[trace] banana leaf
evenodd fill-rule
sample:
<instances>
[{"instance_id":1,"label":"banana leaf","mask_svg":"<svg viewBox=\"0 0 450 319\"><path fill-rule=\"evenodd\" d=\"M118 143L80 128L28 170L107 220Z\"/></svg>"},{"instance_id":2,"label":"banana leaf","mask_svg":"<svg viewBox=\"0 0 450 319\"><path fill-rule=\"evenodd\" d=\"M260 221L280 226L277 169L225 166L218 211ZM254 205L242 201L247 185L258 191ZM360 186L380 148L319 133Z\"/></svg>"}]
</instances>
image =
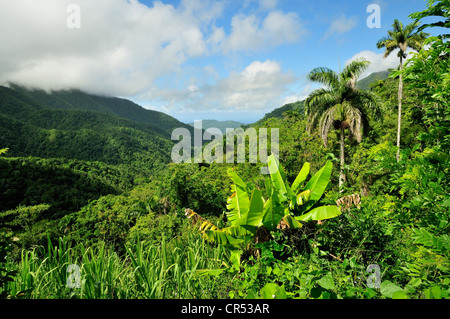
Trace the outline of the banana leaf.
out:
<instances>
[{"instance_id":1,"label":"banana leaf","mask_svg":"<svg viewBox=\"0 0 450 319\"><path fill-rule=\"evenodd\" d=\"M281 220L285 215L285 207L279 204L279 202L276 198L278 193L274 193L266 202L264 205L264 213L263 217L262 222L266 229L270 231L275 230Z\"/></svg>"},{"instance_id":2,"label":"banana leaf","mask_svg":"<svg viewBox=\"0 0 450 319\"><path fill-rule=\"evenodd\" d=\"M336 217L340 215L341 213L340 209L336 206L322 206L312 210L307 213L300 216L295 217L295 219L301 221L305 221L305 222L313 220L317 221L320 220L324 220Z\"/></svg>"},{"instance_id":3,"label":"banana leaf","mask_svg":"<svg viewBox=\"0 0 450 319\"><path fill-rule=\"evenodd\" d=\"M236 238L226 233L225 231L221 230L209 230L205 232L205 234L206 238L212 242L225 246L228 248L238 248L245 241L242 239Z\"/></svg>"},{"instance_id":4,"label":"banana leaf","mask_svg":"<svg viewBox=\"0 0 450 319\"><path fill-rule=\"evenodd\" d=\"M328 161L309 181L305 186L305 190L311 190L310 198L305 208L305 211L312 207L322 196L330 180L332 169L332 162Z\"/></svg>"},{"instance_id":5,"label":"banana leaf","mask_svg":"<svg viewBox=\"0 0 450 319\"><path fill-rule=\"evenodd\" d=\"M282 166L279 162L275 155L271 155L268 159L268 167L274 190L278 193L278 198L280 202L288 201L292 201L293 198L295 198L295 195L288 184L284 170Z\"/></svg>"},{"instance_id":6,"label":"banana leaf","mask_svg":"<svg viewBox=\"0 0 450 319\"><path fill-rule=\"evenodd\" d=\"M264 201L261 190L255 189L252 193L250 203L249 210L238 219L235 223L235 225L245 225L257 227L261 226L262 224L263 217Z\"/></svg>"},{"instance_id":7,"label":"banana leaf","mask_svg":"<svg viewBox=\"0 0 450 319\"><path fill-rule=\"evenodd\" d=\"M306 162L305 162L301 170L296 178L293 183L291 187L292 191L296 194L297 194L301 185L306 179L309 173L310 169L310 163Z\"/></svg>"},{"instance_id":8,"label":"banana leaf","mask_svg":"<svg viewBox=\"0 0 450 319\"><path fill-rule=\"evenodd\" d=\"M282 220L289 226L289 228L293 229L297 229L302 227L303 225L293 217L290 215L284 216Z\"/></svg>"},{"instance_id":9,"label":"banana leaf","mask_svg":"<svg viewBox=\"0 0 450 319\"><path fill-rule=\"evenodd\" d=\"M226 216L233 226L233 224L249 211L250 206L250 202L249 197L247 190L247 186L237 174L231 169L229 169L228 174L234 183L231 187L233 193L229 199L228 197L227 206L228 211Z\"/></svg>"}]
</instances>

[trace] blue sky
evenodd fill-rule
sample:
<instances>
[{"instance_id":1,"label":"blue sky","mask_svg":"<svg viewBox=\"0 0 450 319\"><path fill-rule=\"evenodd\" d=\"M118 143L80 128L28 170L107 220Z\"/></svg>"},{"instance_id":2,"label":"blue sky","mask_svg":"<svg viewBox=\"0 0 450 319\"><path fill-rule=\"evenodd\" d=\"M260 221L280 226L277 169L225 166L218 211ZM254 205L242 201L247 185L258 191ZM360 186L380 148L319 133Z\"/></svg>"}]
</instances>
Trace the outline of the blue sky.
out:
<instances>
[{"instance_id":1,"label":"blue sky","mask_svg":"<svg viewBox=\"0 0 450 319\"><path fill-rule=\"evenodd\" d=\"M405 24L411 22L407 15L426 8L426 0L356 0L340 1L246 0L242 1L228 0L205 1L195 0L162 1L136 0L17 0L0 2L0 40L4 45L0 54L0 84L14 82L48 90L75 88L94 93L128 98L147 108L165 112L184 122L204 119L233 120L249 123L258 120L266 113L286 103L304 99L316 86L306 80L306 74L315 67L324 66L337 71L354 58L364 57L372 62L365 75L399 65L395 55L383 60L383 50L376 49L376 42L388 33L395 17ZM380 7L381 28L369 28L366 21L371 14L366 7L374 3ZM68 10L69 4L76 4L77 10ZM68 20L79 22L71 26Z\"/></svg>"}]
</instances>

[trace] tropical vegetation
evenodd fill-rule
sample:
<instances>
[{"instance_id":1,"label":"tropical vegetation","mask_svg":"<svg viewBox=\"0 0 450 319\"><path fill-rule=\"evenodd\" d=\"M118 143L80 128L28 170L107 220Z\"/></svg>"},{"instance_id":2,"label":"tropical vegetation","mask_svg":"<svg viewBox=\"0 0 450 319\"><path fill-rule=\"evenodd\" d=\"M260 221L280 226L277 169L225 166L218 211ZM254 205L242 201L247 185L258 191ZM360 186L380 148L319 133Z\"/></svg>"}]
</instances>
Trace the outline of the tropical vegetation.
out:
<instances>
[{"instance_id":1,"label":"tropical vegetation","mask_svg":"<svg viewBox=\"0 0 450 319\"><path fill-rule=\"evenodd\" d=\"M404 27L402 23L399 20L395 19L392 27L394 28L388 32L388 36L383 38L378 41L377 46L379 48L386 48L384 58L388 57L392 52L398 49L398 56L400 60L399 70L402 71L403 65L403 59L406 59L408 47L417 51L421 50L424 40L430 35L424 32L416 30L419 25L418 21L410 24ZM397 138L397 162L399 159L400 149L401 127L402 106L403 92L403 75L400 71L399 76L398 105L398 115Z\"/></svg>"},{"instance_id":2,"label":"tropical vegetation","mask_svg":"<svg viewBox=\"0 0 450 319\"><path fill-rule=\"evenodd\" d=\"M380 119L380 113L377 99L375 95L370 92L356 89L357 80L359 76L368 66L370 62L363 59L352 62L338 75L330 69L321 67L313 70L307 76L310 80L325 85L325 88L321 88L316 90L309 95L305 101L305 113L308 117L308 124L307 129L310 131L319 125L320 134L326 147L328 146L328 135L331 129L334 128L339 131L340 143L340 167L341 171L339 179L339 186L342 187L345 180L344 168L345 164L345 130L348 129L350 133L358 142L362 141L363 130L367 129L369 113L376 119Z\"/></svg>"},{"instance_id":3,"label":"tropical vegetation","mask_svg":"<svg viewBox=\"0 0 450 319\"><path fill-rule=\"evenodd\" d=\"M171 131L179 122L163 114L147 113L124 100L94 96L77 91L47 93L14 86L0 88L0 297L8 299L368 299L448 299L450 291L449 253L450 173L450 75L450 46L444 33L437 37L429 37L409 55L402 68L390 71L390 77L375 80L365 89L357 86L358 77L367 65L366 61L355 61L337 73L323 66L311 71L309 78L327 86L312 93L306 100L284 106L250 127L255 128L279 128L279 154L270 154L267 163L170 163ZM418 32L436 26L448 28L448 1L429 0L426 11L411 14ZM404 81L401 103L402 148L397 143L400 81ZM432 14L441 20L432 24L420 24L421 20ZM386 49L393 50L393 44L385 42ZM269 174L260 174L263 166Z\"/></svg>"}]
</instances>

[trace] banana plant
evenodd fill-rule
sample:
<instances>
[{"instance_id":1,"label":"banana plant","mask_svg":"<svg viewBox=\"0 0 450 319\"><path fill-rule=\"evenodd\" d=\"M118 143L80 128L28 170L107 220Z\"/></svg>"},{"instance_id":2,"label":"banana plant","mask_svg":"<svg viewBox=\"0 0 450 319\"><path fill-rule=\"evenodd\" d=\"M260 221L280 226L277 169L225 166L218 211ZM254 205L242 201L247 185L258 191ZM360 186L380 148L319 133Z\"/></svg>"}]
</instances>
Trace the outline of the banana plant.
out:
<instances>
[{"instance_id":1,"label":"banana plant","mask_svg":"<svg viewBox=\"0 0 450 319\"><path fill-rule=\"evenodd\" d=\"M204 231L206 238L224 246L232 251L232 256L237 265L240 264L240 256L249 244L256 242L262 242L270 240L270 232L275 231L282 219L290 228L296 229L302 227L302 223L314 220L323 220L333 218L341 214L338 206L324 206L314 207L320 199L328 186L331 177L332 165L330 161L309 180L303 188L302 187L310 171L310 163L305 163L291 186L288 182L284 170L275 156L271 155L268 161L270 179L266 179L265 184L268 198L264 199L261 191L244 182L233 169L228 170L228 174L233 182L231 189L232 194L229 198L227 203L229 227L222 229L214 229L210 228Z\"/></svg>"},{"instance_id":2,"label":"banana plant","mask_svg":"<svg viewBox=\"0 0 450 319\"><path fill-rule=\"evenodd\" d=\"M274 190L277 194L274 198L278 199L284 208L284 215L282 218L289 227L293 228L297 228L301 227L301 222L324 220L336 217L341 214L340 209L335 205L314 207L323 195L330 181L332 169L332 163L329 161L309 180L303 188L301 187L305 182L310 171L310 165L307 161L303 166L298 175L290 187L282 166L274 155L270 155L268 163L270 176Z\"/></svg>"}]
</instances>

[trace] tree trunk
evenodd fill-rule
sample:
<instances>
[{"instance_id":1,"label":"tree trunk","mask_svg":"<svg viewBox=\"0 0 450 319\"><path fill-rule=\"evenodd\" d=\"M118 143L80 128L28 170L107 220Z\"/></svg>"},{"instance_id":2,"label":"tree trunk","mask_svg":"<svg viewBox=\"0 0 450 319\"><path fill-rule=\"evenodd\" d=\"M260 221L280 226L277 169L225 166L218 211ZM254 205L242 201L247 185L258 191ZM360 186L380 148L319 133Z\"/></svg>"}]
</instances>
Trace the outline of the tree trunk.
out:
<instances>
[{"instance_id":1,"label":"tree trunk","mask_svg":"<svg viewBox=\"0 0 450 319\"><path fill-rule=\"evenodd\" d=\"M403 77L401 72L399 78L398 104L398 120L397 141L397 153L396 155L397 163L400 159L400 147L401 127L402 106L403 90ZM403 60L402 56L400 56L400 72L402 71L402 60Z\"/></svg>"},{"instance_id":2,"label":"tree trunk","mask_svg":"<svg viewBox=\"0 0 450 319\"><path fill-rule=\"evenodd\" d=\"M341 127L340 130L340 169L339 184L339 188L342 193L343 189L342 187L345 181L344 167L345 165L345 157L344 138L344 128Z\"/></svg>"}]
</instances>

